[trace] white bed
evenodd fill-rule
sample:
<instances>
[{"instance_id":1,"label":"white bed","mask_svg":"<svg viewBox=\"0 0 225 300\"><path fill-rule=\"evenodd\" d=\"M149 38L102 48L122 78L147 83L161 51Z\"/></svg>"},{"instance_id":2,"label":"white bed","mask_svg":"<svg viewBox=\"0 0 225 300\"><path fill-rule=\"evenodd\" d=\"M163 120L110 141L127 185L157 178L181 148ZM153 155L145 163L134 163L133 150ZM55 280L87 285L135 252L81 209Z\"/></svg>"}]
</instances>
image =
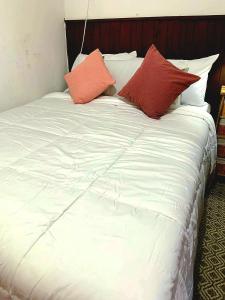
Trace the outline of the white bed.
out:
<instances>
[{"instance_id":1,"label":"white bed","mask_svg":"<svg viewBox=\"0 0 225 300\"><path fill-rule=\"evenodd\" d=\"M0 287L0 299L69 300L190 300L192 296L193 276L193 269L197 238L197 229L203 202L206 179L215 166L216 140L214 124L210 115L202 109L188 106L183 106L167 114L159 120L150 119L133 106L116 98L103 97L85 105L73 105L68 95L61 93L55 93L27 105L0 114Z\"/></svg>"}]
</instances>

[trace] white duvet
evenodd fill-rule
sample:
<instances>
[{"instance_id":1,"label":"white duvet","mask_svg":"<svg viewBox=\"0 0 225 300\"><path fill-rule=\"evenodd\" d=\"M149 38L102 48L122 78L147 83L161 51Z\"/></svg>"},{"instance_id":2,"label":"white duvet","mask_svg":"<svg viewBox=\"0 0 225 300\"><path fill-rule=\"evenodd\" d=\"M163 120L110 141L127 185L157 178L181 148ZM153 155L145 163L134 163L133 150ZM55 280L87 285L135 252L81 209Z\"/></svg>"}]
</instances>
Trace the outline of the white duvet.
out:
<instances>
[{"instance_id":1,"label":"white duvet","mask_svg":"<svg viewBox=\"0 0 225 300\"><path fill-rule=\"evenodd\" d=\"M74 105L66 94L55 93L32 103L0 114L0 299L71 300L152 300L191 299L193 281L192 276L197 237L197 230L204 192L206 178L215 165L216 141L214 123L208 113L192 107L181 107L167 114L159 120L150 119L135 107L116 98L103 97L85 105Z\"/></svg>"}]
</instances>

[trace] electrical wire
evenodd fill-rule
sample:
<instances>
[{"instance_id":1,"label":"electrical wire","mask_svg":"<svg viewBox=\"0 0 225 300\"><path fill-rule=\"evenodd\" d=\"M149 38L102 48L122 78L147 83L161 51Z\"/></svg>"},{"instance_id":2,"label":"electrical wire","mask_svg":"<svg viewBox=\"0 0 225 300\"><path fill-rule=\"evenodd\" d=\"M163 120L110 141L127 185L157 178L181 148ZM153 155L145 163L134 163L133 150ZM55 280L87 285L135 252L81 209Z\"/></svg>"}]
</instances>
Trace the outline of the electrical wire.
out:
<instances>
[{"instance_id":1,"label":"electrical wire","mask_svg":"<svg viewBox=\"0 0 225 300\"><path fill-rule=\"evenodd\" d=\"M87 0L87 9L85 21L83 34L81 48L80 53L82 53L84 45L85 38L87 25L88 18L89 14L90 0Z\"/></svg>"}]
</instances>

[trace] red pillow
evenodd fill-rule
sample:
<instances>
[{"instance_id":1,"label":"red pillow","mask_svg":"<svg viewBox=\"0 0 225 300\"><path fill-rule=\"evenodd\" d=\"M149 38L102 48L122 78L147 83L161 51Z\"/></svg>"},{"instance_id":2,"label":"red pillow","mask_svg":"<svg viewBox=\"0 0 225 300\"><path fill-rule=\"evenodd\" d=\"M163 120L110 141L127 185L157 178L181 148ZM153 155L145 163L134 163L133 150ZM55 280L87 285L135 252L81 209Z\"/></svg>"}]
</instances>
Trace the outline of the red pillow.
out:
<instances>
[{"instance_id":1,"label":"red pillow","mask_svg":"<svg viewBox=\"0 0 225 300\"><path fill-rule=\"evenodd\" d=\"M148 51L142 64L127 84L122 89L119 93L120 96L124 97L134 103L141 108L143 112L152 118L158 119L165 114L169 107L182 92L192 84L200 79L200 77L180 70L164 58L158 51L153 44Z\"/></svg>"},{"instance_id":2,"label":"red pillow","mask_svg":"<svg viewBox=\"0 0 225 300\"><path fill-rule=\"evenodd\" d=\"M115 80L114 80L106 67L100 51L97 49L87 56L87 58L69 73L65 75L65 79L69 88L69 92L75 103L79 103L80 104L89 102L104 92L107 88L115 83Z\"/></svg>"}]
</instances>

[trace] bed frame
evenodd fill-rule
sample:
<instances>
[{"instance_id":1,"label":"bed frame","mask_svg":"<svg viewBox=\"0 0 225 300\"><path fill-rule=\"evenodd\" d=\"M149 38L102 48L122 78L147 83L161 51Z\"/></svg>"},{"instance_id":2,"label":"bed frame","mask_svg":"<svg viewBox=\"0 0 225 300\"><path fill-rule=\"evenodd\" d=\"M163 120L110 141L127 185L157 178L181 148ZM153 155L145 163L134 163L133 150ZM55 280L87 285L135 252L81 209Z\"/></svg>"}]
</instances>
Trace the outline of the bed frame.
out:
<instances>
[{"instance_id":1,"label":"bed frame","mask_svg":"<svg viewBox=\"0 0 225 300\"><path fill-rule=\"evenodd\" d=\"M98 47L104 53L117 53L119 52L137 50L139 56L144 56L153 42L159 50L166 58L185 59L194 59L218 53L220 53L220 58L214 65L210 73L208 83L206 97L206 101L210 103L212 108L212 114L216 122L218 116L220 87L225 84L225 15L221 16L205 16L171 17L132 18L124 19L107 19L89 20L87 26L86 38L84 44L83 53L89 53ZM66 31L69 68L71 68L75 58L80 51L84 25L84 20L66 20Z\"/></svg>"}]
</instances>

